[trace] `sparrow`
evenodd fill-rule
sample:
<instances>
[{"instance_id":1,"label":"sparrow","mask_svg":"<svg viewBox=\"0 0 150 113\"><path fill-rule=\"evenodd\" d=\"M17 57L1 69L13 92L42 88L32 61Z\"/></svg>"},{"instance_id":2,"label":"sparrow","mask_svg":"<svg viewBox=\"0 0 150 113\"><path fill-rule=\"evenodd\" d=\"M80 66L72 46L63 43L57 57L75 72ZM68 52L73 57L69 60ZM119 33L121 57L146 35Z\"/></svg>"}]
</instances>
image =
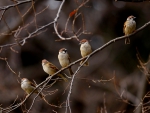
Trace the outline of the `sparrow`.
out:
<instances>
[{"instance_id":1,"label":"sparrow","mask_svg":"<svg viewBox=\"0 0 150 113\"><path fill-rule=\"evenodd\" d=\"M137 17L135 17L131 15L131 16L128 17L124 24L123 31L125 35L126 36L127 36L135 31L136 27L136 23L134 19ZM125 44L130 44L130 40L128 36L125 40Z\"/></svg>"},{"instance_id":2,"label":"sparrow","mask_svg":"<svg viewBox=\"0 0 150 113\"><path fill-rule=\"evenodd\" d=\"M67 49L65 48L63 48L59 50L58 58L59 62L62 67L62 68L66 67L71 63L69 55L67 52ZM70 75L73 75L73 71L72 71L71 67L68 68L69 70Z\"/></svg>"},{"instance_id":3,"label":"sparrow","mask_svg":"<svg viewBox=\"0 0 150 113\"><path fill-rule=\"evenodd\" d=\"M80 46L81 44L80 48L81 56L84 57L88 55L92 52L91 45L90 45L88 40L84 39L83 38L80 42ZM84 66L89 66L88 60L87 62L85 62ZM83 59L80 63L80 66L84 61Z\"/></svg>"},{"instance_id":4,"label":"sparrow","mask_svg":"<svg viewBox=\"0 0 150 113\"><path fill-rule=\"evenodd\" d=\"M22 78L21 81L21 88L29 95L36 87L36 85L34 84L26 78ZM44 98L44 95L41 93L38 95L42 98ZM35 90L34 94L35 93L39 93L38 90Z\"/></svg>"},{"instance_id":5,"label":"sparrow","mask_svg":"<svg viewBox=\"0 0 150 113\"><path fill-rule=\"evenodd\" d=\"M26 78L22 78L21 81L21 88L29 95L36 87L37 86ZM48 102L45 98L44 94L41 92L40 93L37 91L39 90L36 90L33 92L38 94L39 93L39 97L40 96L48 105L53 106L49 103Z\"/></svg>"},{"instance_id":6,"label":"sparrow","mask_svg":"<svg viewBox=\"0 0 150 113\"><path fill-rule=\"evenodd\" d=\"M60 70L56 67L56 66L45 59L43 59L42 62L43 69L47 74L52 75L58 71ZM62 73L58 73L60 74L56 74L64 80L64 81L68 81L64 76Z\"/></svg>"}]
</instances>

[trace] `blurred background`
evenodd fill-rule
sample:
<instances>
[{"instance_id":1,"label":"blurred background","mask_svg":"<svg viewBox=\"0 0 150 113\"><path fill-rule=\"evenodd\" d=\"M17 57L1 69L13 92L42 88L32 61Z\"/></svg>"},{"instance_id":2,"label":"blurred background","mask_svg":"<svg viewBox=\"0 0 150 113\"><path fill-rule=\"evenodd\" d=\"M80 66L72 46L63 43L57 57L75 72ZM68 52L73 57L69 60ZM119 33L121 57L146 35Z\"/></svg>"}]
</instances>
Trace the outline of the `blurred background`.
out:
<instances>
[{"instance_id":1,"label":"blurred background","mask_svg":"<svg viewBox=\"0 0 150 113\"><path fill-rule=\"evenodd\" d=\"M148 82L145 76L137 66L139 63L136 56L138 50L141 56L143 62L147 62L149 57L150 49L150 35L149 31L150 27L146 27L145 29L131 37L131 45L125 45L124 40L117 41L93 56L89 59L90 65L81 69L75 78L70 101L72 113L99 113L106 112L105 109L109 113L133 113L131 112L140 113L141 111L140 107L136 108L135 106L139 105L145 94L149 91ZM21 46L17 45L12 47L16 52L15 52L9 47L1 47L0 58L7 58L10 67L18 74L20 73L21 78L27 78L32 81L33 79L38 84L45 80L48 75L43 71L41 63L42 59L46 59L56 65L60 69L61 67L57 58L59 49L63 48L67 48L72 62L80 58L81 58L79 42L75 39L67 41L55 41L60 39L55 33L53 25L50 25L37 34L26 41L25 45ZM150 20L150 16L149 12L150 4L149 2L132 3L128 2L114 2L114 0L90 0L87 4L78 10L78 13L82 13L84 18L85 30L91 34L82 34L78 40L85 39L89 40L93 50L99 48L110 40L123 35L123 25L128 16L132 15L136 16L137 28L139 28ZM59 7L62 1L46 0L38 0L34 2L27 2L16 7L12 7L6 10L0 23L0 46L16 42L14 35L14 31L18 29L19 26L23 28L18 37L20 40L27 36L38 28L52 22L56 16ZM12 104L17 97L16 103L18 103L25 98L25 92L21 89L19 81L21 80L10 70L4 60L0 60L0 103L1 107L5 108ZM47 95L46 98L51 104L59 105L64 102L67 98L69 87L68 88L69 82L65 82L61 80L55 83L51 88L47 89L49 91L54 91L58 88L58 91L51 95ZM70 12L78 8L82 4L83 0L66 0L61 12L58 22L58 30L60 33L65 30L65 25L69 16ZM55 111L59 113L65 112L65 108L56 108L48 106L45 102L38 98L35 102L31 111L33 113L51 113ZM77 32L83 25L82 17L80 15L75 22L75 32ZM72 22L74 17L71 17L68 23L68 33L63 35L64 37L68 37L72 35ZM8 6L15 3L13 0L0 0L0 7ZM26 110L30 107L32 100L35 96L34 93L27 101L23 107L26 106ZM19 108L11 112L16 113L23 112L20 106ZM77 64L72 67L75 72L79 65ZM63 71L68 74L67 70ZM34 9L32 6L34 3ZM1 10L1 16L3 11ZM42 92L46 94L48 92ZM80 32L82 32L82 28Z\"/></svg>"}]
</instances>

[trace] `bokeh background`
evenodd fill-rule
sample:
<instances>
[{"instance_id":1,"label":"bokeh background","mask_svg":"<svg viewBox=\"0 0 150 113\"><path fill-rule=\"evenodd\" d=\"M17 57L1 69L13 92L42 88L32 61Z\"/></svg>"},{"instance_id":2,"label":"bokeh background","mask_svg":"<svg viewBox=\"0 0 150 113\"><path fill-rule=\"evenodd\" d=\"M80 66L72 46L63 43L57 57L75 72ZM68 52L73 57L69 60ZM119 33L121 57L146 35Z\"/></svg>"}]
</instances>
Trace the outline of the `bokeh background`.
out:
<instances>
[{"instance_id":1,"label":"bokeh background","mask_svg":"<svg viewBox=\"0 0 150 113\"><path fill-rule=\"evenodd\" d=\"M90 66L81 68L75 79L70 100L72 113L100 113L104 112L104 108L109 113L118 113L122 112L129 113L135 112L136 113L142 112L139 106L135 111L136 106L140 104L141 100L149 90L149 86L145 76L137 66L139 63L136 56L138 50L144 62L148 61L150 49L150 38L149 27L146 27L145 29L131 37L131 45L125 45L123 39L112 44L93 56L89 60ZM132 3L128 2L114 2L114 0L90 0L86 5L79 9L78 13L82 13L84 16L85 29L91 34L82 34L79 38L80 40L84 38L89 40L93 50L97 49L110 40L123 35L123 24L128 16L133 15L136 17L137 29L150 20L150 16L149 12L150 4L149 2ZM22 79L24 77L30 80L35 80L37 84L41 83L48 75L42 70L41 59L47 59L61 69L57 57L59 49L63 48L67 48L72 62L80 58L81 58L79 47L80 48L79 42L75 39L67 41L55 41L60 39L56 34L52 25L51 25L44 29L43 29L41 33L27 40L24 46L21 47L18 45L12 48L18 52L11 51L10 47L3 47L0 53L0 57L7 58L10 66L18 75L19 71ZM36 0L34 4L35 12L40 14L36 15L36 17L32 7L24 17L24 15L31 6L33 2L30 2L8 9L3 16L3 18L0 22L0 46L3 45L16 42L14 36L14 32L19 26L23 28L19 36L19 41L30 33L36 30L36 26L39 27L43 26L53 21L60 5L62 1L46 0ZM1 107L5 108L12 104L18 95L16 103L20 102L25 96L25 92L21 89L19 81L21 80L10 70L4 60L0 60L0 103ZM58 105L66 100L69 88L69 82L64 82L60 80L47 90L50 91L58 90L57 92L51 95L47 95L46 98L52 104ZM65 29L65 25L70 13L74 10L79 7L83 0L66 0L61 12L58 22L58 27L59 33ZM38 98L34 104L31 113L52 113L54 109L59 113L65 112L65 108L56 108L48 106L45 102ZM75 26L74 24L76 33L82 27L83 23L81 16L76 19ZM73 16L71 17L68 26L68 34L64 34L63 36L67 37L71 36ZM0 7L7 6L15 3L10 0L0 0ZM26 108L28 109L35 95L32 95L25 104ZM16 113L22 112L21 107L17 109L11 112ZM72 68L74 72L80 64L76 64ZM122 101L124 99L133 105L130 105ZM64 73L68 73L67 69ZM120 98L122 94L123 99ZM105 80L107 81L100 81Z\"/></svg>"}]
</instances>

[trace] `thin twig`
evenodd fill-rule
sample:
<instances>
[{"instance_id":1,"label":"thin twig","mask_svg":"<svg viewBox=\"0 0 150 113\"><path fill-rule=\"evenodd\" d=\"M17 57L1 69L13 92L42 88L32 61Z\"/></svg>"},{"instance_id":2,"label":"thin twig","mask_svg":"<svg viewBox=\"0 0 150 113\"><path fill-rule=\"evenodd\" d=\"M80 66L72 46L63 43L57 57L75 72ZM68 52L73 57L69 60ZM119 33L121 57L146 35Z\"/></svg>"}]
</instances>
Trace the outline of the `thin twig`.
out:
<instances>
[{"instance_id":1,"label":"thin twig","mask_svg":"<svg viewBox=\"0 0 150 113\"><path fill-rule=\"evenodd\" d=\"M27 3L33 1L31 0L26 0L22 1L18 1L14 4L9 5L1 7L0 6L0 10L3 10L0 20L1 21L6 11L7 10L13 7L15 7L22 4Z\"/></svg>"},{"instance_id":2,"label":"thin twig","mask_svg":"<svg viewBox=\"0 0 150 113\"><path fill-rule=\"evenodd\" d=\"M86 62L89 58L88 56L82 64L81 64L73 75L71 81L68 94L66 102L66 109L65 113L67 113L67 107L69 107L69 112L72 113L71 111L70 102L70 97L72 92L73 84L75 77L81 68Z\"/></svg>"}]
</instances>

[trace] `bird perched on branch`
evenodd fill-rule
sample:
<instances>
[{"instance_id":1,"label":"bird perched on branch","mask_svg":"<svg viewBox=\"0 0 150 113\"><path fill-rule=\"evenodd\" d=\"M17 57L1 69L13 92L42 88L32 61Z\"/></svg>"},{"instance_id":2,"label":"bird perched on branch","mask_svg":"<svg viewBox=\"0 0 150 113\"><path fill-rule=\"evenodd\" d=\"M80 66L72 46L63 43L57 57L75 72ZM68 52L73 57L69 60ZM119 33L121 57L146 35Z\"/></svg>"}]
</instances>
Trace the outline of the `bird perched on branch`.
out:
<instances>
[{"instance_id":1,"label":"bird perched on branch","mask_svg":"<svg viewBox=\"0 0 150 113\"><path fill-rule=\"evenodd\" d=\"M136 23L134 19L137 18L133 16L129 16L125 22L124 24L123 31L125 34L125 36L127 36L135 31L136 27ZM130 44L130 40L128 36L125 40L125 44Z\"/></svg>"},{"instance_id":2,"label":"bird perched on branch","mask_svg":"<svg viewBox=\"0 0 150 113\"><path fill-rule=\"evenodd\" d=\"M58 71L59 71L57 67L56 66L45 59L43 59L42 62L43 69L47 74L52 75ZM61 73L56 74L64 80L65 81L69 81L63 76L66 76Z\"/></svg>"},{"instance_id":3,"label":"bird perched on branch","mask_svg":"<svg viewBox=\"0 0 150 113\"><path fill-rule=\"evenodd\" d=\"M66 67L71 63L69 55L67 52L67 49L65 48L63 48L59 50L58 58L59 62L62 67L62 68ZM73 71L72 71L71 67L68 68L70 75L73 75Z\"/></svg>"},{"instance_id":4,"label":"bird perched on branch","mask_svg":"<svg viewBox=\"0 0 150 113\"><path fill-rule=\"evenodd\" d=\"M92 52L91 45L90 45L88 40L84 39L83 38L80 42L80 46L81 44L80 48L81 56L84 57L88 55ZM88 60L87 62L85 62L84 66L89 66ZM84 60L80 62L80 66L84 61L86 60Z\"/></svg>"},{"instance_id":5,"label":"bird perched on branch","mask_svg":"<svg viewBox=\"0 0 150 113\"><path fill-rule=\"evenodd\" d=\"M42 92L39 93L39 91L37 89L35 90L36 86L35 84L28 80L27 78L23 78L21 79L21 87L29 95L32 91L34 91L34 93L37 93L38 94L39 93L39 95L41 97L41 99L43 99L47 104L51 106L54 106L49 103L48 102L45 98L44 94ZM34 90L35 90L35 91Z\"/></svg>"},{"instance_id":6,"label":"bird perched on branch","mask_svg":"<svg viewBox=\"0 0 150 113\"><path fill-rule=\"evenodd\" d=\"M29 95L36 87L36 85L34 84L26 78L22 78L21 83L21 88ZM35 90L34 94L35 93L39 93L39 95L42 99L44 96L43 94L38 92L38 90Z\"/></svg>"}]
</instances>

